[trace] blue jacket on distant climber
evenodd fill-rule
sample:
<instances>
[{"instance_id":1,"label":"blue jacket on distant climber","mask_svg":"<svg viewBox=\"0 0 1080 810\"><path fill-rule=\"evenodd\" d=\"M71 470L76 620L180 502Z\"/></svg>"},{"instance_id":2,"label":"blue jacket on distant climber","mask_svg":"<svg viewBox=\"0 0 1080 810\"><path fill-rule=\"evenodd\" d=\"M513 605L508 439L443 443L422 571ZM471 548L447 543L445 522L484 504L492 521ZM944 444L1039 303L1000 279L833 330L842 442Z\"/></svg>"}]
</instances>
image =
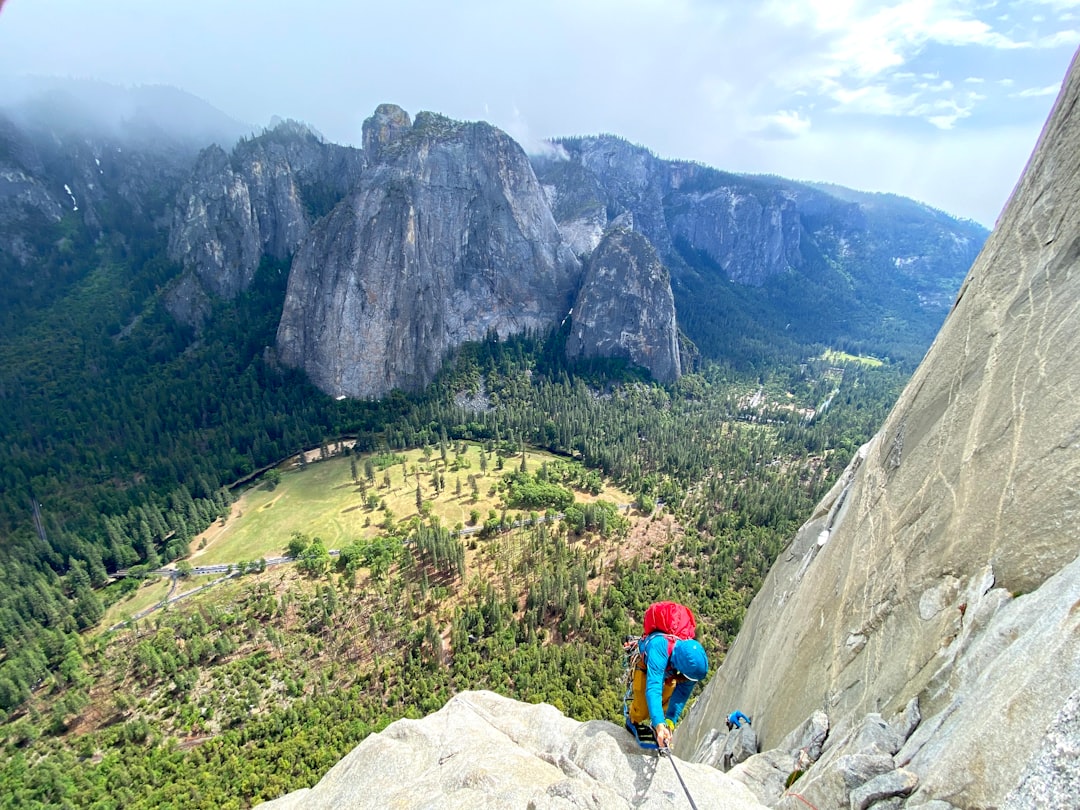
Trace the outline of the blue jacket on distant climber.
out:
<instances>
[{"instance_id":1,"label":"blue jacket on distant climber","mask_svg":"<svg viewBox=\"0 0 1080 810\"><path fill-rule=\"evenodd\" d=\"M679 719L697 681L708 673L708 660L704 647L694 639L677 640L671 647L671 638L661 633L654 633L638 642L645 661L634 674L633 700L629 710L629 720L634 723L644 722L646 718L654 729L662 748L670 738L670 729Z\"/></svg>"},{"instance_id":2,"label":"blue jacket on distant climber","mask_svg":"<svg viewBox=\"0 0 1080 810\"><path fill-rule=\"evenodd\" d=\"M737 710L730 714L727 720L727 726L728 730L733 730L742 726L742 721L745 721L748 726L752 724L750 718L738 710Z\"/></svg>"}]
</instances>

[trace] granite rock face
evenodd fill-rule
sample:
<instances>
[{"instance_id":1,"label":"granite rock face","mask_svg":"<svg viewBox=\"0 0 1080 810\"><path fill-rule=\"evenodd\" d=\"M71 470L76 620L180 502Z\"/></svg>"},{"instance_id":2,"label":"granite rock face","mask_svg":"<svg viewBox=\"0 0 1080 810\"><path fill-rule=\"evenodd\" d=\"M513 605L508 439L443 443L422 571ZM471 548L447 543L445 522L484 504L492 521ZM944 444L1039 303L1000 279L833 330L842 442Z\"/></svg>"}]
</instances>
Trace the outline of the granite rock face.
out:
<instances>
[{"instance_id":1,"label":"granite rock face","mask_svg":"<svg viewBox=\"0 0 1080 810\"><path fill-rule=\"evenodd\" d=\"M296 251L277 337L279 357L287 365L304 369L315 385L334 396L379 397L396 388L413 391L432 381L449 350L494 332L503 337L530 329L545 330L565 319L580 280L581 266L561 236L524 151L507 135L485 123L461 123L430 113L420 113L410 128L396 109L385 104L365 126L365 141L376 145L375 158L349 196L322 220Z\"/></svg>"},{"instance_id":2,"label":"granite rock face","mask_svg":"<svg viewBox=\"0 0 1080 810\"><path fill-rule=\"evenodd\" d=\"M956 806L999 806L1026 773L1046 785L1063 760L1061 743L1042 742L1069 729L1068 702L1080 679L1080 494L1080 415L1075 394L1080 385L1080 224L1080 146L1077 123L1080 76L1075 63L1015 194L970 273L941 332L877 436L865 446L771 570L725 661L689 714L682 742L689 750L720 724L733 705L751 713L764 747L771 747L817 708L827 711L835 735L842 736L870 712L884 715L897 738L917 726L895 756L896 765L919 778L909 806L944 800Z\"/></svg>"},{"instance_id":3,"label":"granite rock face","mask_svg":"<svg viewBox=\"0 0 1080 810\"><path fill-rule=\"evenodd\" d=\"M589 259L580 291L574 304L571 330L567 339L566 352L569 359L588 357L621 357L649 370L654 379L664 383L676 382L681 372L675 308L668 272L645 236L625 228L615 228L606 235Z\"/></svg>"},{"instance_id":4,"label":"granite rock face","mask_svg":"<svg viewBox=\"0 0 1080 810\"><path fill-rule=\"evenodd\" d=\"M38 98L28 107L0 108L0 266L0 283L22 290L41 289L40 297L57 296L72 277L50 277L45 259L62 239L69 239L74 229L94 238L136 224L150 230L166 217L173 197L191 167L199 148L178 137L145 138L123 126L104 131L91 121L72 119L61 122L55 105L64 98Z\"/></svg>"},{"instance_id":5,"label":"granite rock face","mask_svg":"<svg viewBox=\"0 0 1080 810\"><path fill-rule=\"evenodd\" d=\"M170 259L178 262L209 292L221 298L231 299L248 287L263 256L286 260L307 235L314 220L329 210L349 189L363 170L363 157L360 150L325 143L309 129L294 122L286 122L259 137L239 143L230 155L216 145L203 150L189 179L176 199L168 247Z\"/></svg>"},{"instance_id":6,"label":"granite rock face","mask_svg":"<svg viewBox=\"0 0 1080 810\"><path fill-rule=\"evenodd\" d=\"M34 144L15 123L6 117L0 116L0 178L0 253L10 256L23 267L29 265L37 254L28 237L27 229L36 221L59 223L65 211L61 201L48 189L43 161Z\"/></svg>"},{"instance_id":7,"label":"granite rock face","mask_svg":"<svg viewBox=\"0 0 1080 810\"><path fill-rule=\"evenodd\" d=\"M1080 739L1080 689L1071 695L1048 729L1037 753L1027 764L1017 787L1007 796L1003 806L1004 810L1063 810L1080 807Z\"/></svg>"},{"instance_id":8,"label":"granite rock face","mask_svg":"<svg viewBox=\"0 0 1080 810\"><path fill-rule=\"evenodd\" d=\"M636 229L647 237L677 280L701 272L702 261L719 270L730 281L753 288L790 273L821 275L822 257L863 286L876 287L881 281L872 276L898 276L917 289L924 306L947 307L952 298L942 299L941 290L953 290L973 261L987 234L981 227L953 219L918 203L891 195L865 194L834 186L813 186L779 178L736 175L698 164L660 159L645 149L613 136L560 139L553 154L533 157L534 166L549 195L559 227L569 235L578 254L594 249L612 221L626 212L632 212Z\"/></svg>"},{"instance_id":9,"label":"granite rock face","mask_svg":"<svg viewBox=\"0 0 1080 810\"><path fill-rule=\"evenodd\" d=\"M667 223L673 242L692 246L715 262L731 281L748 286L761 286L767 279L789 271L797 271L804 263L802 251L803 224L795 197L783 188L768 188L751 193L736 183L702 184L698 175L708 175L710 171L698 166L679 165L672 168L669 181L673 189L669 196Z\"/></svg>"},{"instance_id":10,"label":"granite rock face","mask_svg":"<svg viewBox=\"0 0 1080 810\"><path fill-rule=\"evenodd\" d=\"M169 244L169 258L183 264L210 292L225 298L232 298L249 284L261 259L261 238L258 221L252 205L250 189L243 175L233 171L229 157L223 149L215 145L203 151L195 168L190 183L181 193L181 201L176 208Z\"/></svg>"},{"instance_id":11,"label":"granite rock face","mask_svg":"<svg viewBox=\"0 0 1080 810\"><path fill-rule=\"evenodd\" d=\"M626 730L601 720L581 723L566 718L551 706L524 704L487 692L465 692L450 700L440 711L421 720L402 720L367 738L313 786L261 805L269 810L391 808L491 808L549 810L570 810L574 808L648 808L652 810L688 807L686 796L672 764L640 749ZM746 787L708 766L678 762L678 772L698 807L719 810L759 810L763 807Z\"/></svg>"},{"instance_id":12,"label":"granite rock face","mask_svg":"<svg viewBox=\"0 0 1080 810\"><path fill-rule=\"evenodd\" d=\"M412 127L412 122L407 112L396 105L390 104L382 104L377 107L374 115L364 121L362 128L362 140L364 152L370 160L377 161L384 147L395 142Z\"/></svg>"}]
</instances>

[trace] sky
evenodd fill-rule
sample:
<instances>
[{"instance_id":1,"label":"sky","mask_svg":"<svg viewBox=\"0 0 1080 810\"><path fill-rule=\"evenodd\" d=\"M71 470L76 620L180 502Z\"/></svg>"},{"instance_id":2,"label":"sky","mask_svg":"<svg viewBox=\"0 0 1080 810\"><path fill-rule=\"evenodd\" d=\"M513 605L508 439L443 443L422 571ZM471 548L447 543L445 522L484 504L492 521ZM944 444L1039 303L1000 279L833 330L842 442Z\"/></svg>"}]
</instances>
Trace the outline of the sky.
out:
<instances>
[{"instance_id":1,"label":"sky","mask_svg":"<svg viewBox=\"0 0 1080 810\"><path fill-rule=\"evenodd\" d=\"M485 120L507 131L531 152L543 148L543 138L615 133L666 158L695 160L727 171L771 174L909 196L950 213L992 226L1030 156L1080 39L1080 0L591 0L309 0L303 3L271 0L0 0L0 80L23 74L97 79L123 85L176 85L259 129L275 116L302 120L334 142L359 144L362 123L381 102L397 103L412 114L429 109L462 120Z\"/></svg>"}]
</instances>

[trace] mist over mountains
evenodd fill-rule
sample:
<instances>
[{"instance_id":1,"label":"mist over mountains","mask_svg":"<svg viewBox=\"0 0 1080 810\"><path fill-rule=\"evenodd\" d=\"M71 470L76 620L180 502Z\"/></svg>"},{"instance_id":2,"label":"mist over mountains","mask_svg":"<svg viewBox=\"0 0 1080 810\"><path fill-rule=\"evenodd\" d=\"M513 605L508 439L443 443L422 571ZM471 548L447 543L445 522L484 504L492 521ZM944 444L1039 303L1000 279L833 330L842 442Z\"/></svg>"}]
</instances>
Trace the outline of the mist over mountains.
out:
<instances>
[{"instance_id":1,"label":"mist over mountains","mask_svg":"<svg viewBox=\"0 0 1080 810\"><path fill-rule=\"evenodd\" d=\"M92 79L65 79L54 77L19 76L0 79L0 107L14 122L27 129L60 135L77 135L133 142L170 142L202 148L214 142L228 149L241 137L252 132L253 127L235 120L203 100L175 87L164 85L147 85L123 87Z\"/></svg>"}]
</instances>

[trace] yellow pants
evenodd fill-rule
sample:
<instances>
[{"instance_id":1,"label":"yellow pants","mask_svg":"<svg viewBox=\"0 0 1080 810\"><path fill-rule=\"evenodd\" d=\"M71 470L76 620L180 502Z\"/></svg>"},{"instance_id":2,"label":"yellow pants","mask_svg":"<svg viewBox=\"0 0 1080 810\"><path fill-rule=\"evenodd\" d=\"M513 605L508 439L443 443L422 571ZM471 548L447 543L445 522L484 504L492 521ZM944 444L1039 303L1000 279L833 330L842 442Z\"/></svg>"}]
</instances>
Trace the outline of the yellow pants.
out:
<instances>
[{"instance_id":1,"label":"yellow pants","mask_svg":"<svg viewBox=\"0 0 1080 810\"><path fill-rule=\"evenodd\" d=\"M633 697L629 710L629 719L633 724L646 723L651 723L646 697L646 672L642 661L635 669L633 676L632 689ZM675 678L668 678L663 682L662 697L662 703L665 711L672 692L677 682Z\"/></svg>"}]
</instances>

